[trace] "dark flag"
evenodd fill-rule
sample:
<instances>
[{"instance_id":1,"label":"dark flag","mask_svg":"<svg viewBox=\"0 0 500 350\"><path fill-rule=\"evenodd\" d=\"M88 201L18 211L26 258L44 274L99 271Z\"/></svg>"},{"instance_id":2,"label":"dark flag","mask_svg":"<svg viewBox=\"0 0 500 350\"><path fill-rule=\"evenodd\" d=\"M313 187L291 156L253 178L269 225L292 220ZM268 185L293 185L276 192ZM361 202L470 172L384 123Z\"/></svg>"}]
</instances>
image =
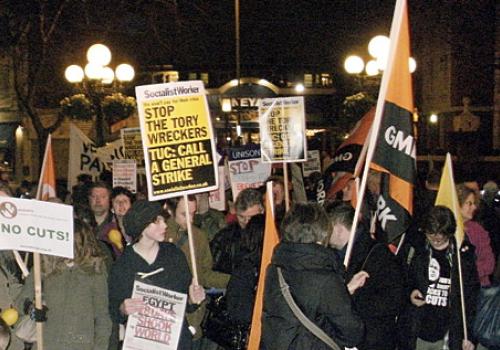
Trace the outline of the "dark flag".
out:
<instances>
[{"instance_id":1,"label":"dark flag","mask_svg":"<svg viewBox=\"0 0 500 350\"><path fill-rule=\"evenodd\" d=\"M375 107L373 107L362 117L351 131L349 136L336 150L333 156L333 162L324 172L326 192L326 200L334 199L336 193L342 190L353 177L360 175L355 173L361 169L359 163L365 159L360 159L363 147L367 139L370 129L372 125L375 113Z\"/></svg>"},{"instance_id":2,"label":"dark flag","mask_svg":"<svg viewBox=\"0 0 500 350\"><path fill-rule=\"evenodd\" d=\"M410 47L408 18L406 1L401 0L397 2L390 37L391 43L388 64L382 80L375 119L367 157L370 161L369 165L371 169L381 172L380 195L377 201L377 218L386 240L390 242L405 232L409 225L413 209L413 189L416 175L416 144L412 128L413 98L411 76L409 70ZM370 158L370 148L373 154Z\"/></svg>"}]
</instances>

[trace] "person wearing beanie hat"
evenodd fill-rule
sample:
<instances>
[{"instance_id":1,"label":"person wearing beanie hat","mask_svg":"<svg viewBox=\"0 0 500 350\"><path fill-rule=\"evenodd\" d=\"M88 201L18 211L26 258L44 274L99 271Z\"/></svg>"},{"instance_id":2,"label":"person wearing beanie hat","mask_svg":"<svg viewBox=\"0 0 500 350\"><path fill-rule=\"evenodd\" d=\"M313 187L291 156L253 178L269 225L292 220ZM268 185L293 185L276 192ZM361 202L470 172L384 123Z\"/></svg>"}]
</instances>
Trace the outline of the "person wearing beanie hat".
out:
<instances>
[{"instance_id":1,"label":"person wearing beanie hat","mask_svg":"<svg viewBox=\"0 0 500 350\"><path fill-rule=\"evenodd\" d=\"M163 210L159 203L140 200L135 202L125 216L124 221L125 230L133 239L133 243L127 246L123 254L113 265L109 278L109 311L113 321L120 324L125 324L128 316L133 313L141 311L145 306L142 299L130 297L132 293L134 281L138 273L154 273L148 277L147 282L156 286L177 292L189 294L189 301L186 308L187 312L196 310L197 306L205 299L205 293L202 287L191 283L192 278L187 261L182 251L173 244L164 242L167 227ZM191 349L191 336L186 319L183 324L178 349L183 350Z\"/></svg>"}]
</instances>

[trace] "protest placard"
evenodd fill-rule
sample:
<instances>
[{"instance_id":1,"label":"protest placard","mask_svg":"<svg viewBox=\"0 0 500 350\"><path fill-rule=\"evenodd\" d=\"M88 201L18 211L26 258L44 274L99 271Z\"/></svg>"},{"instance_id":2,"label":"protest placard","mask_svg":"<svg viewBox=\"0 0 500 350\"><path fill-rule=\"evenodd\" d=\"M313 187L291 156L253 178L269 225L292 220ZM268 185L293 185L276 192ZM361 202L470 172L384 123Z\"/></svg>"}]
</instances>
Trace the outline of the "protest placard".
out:
<instances>
[{"instance_id":1,"label":"protest placard","mask_svg":"<svg viewBox=\"0 0 500 350\"><path fill-rule=\"evenodd\" d=\"M131 314L128 318L123 347L123 350L176 350L179 342L184 317L187 298L186 294L175 292L136 280L134 283L132 298L139 298L143 300L146 306L142 312Z\"/></svg>"},{"instance_id":2,"label":"protest placard","mask_svg":"<svg viewBox=\"0 0 500 350\"><path fill-rule=\"evenodd\" d=\"M128 189L133 193L137 193L137 167L135 159L115 159L113 162L113 187L119 186L124 187Z\"/></svg>"},{"instance_id":3,"label":"protest placard","mask_svg":"<svg viewBox=\"0 0 500 350\"><path fill-rule=\"evenodd\" d=\"M73 207L68 205L35 200L21 199L9 197L0 197L0 249L5 250L12 250L25 251L58 256L69 258L73 259Z\"/></svg>"},{"instance_id":4,"label":"protest placard","mask_svg":"<svg viewBox=\"0 0 500 350\"><path fill-rule=\"evenodd\" d=\"M157 200L187 194L209 191L217 188L217 165L215 159L215 146L208 106L202 81L187 81L185 82L140 86L136 87L136 93L144 151L149 200Z\"/></svg>"},{"instance_id":5,"label":"protest placard","mask_svg":"<svg viewBox=\"0 0 500 350\"><path fill-rule=\"evenodd\" d=\"M308 177L311 173L317 172L321 173L321 161L320 154L319 150L310 150L312 151L307 151L307 161L303 163L302 162L303 174L304 177Z\"/></svg>"},{"instance_id":6,"label":"protest placard","mask_svg":"<svg viewBox=\"0 0 500 350\"><path fill-rule=\"evenodd\" d=\"M219 187L215 190L209 192L209 207L217 210L222 211L226 210L226 204L225 187L226 183L225 168L224 166L218 166L219 176Z\"/></svg>"},{"instance_id":7,"label":"protest placard","mask_svg":"<svg viewBox=\"0 0 500 350\"><path fill-rule=\"evenodd\" d=\"M144 153L140 128L136 127L137 128L127 128L121 129L121 137L123 144L124 148L124 152L125 158L130 159L135 159L138 168L144 168Z\"/></svg>"},{"instance_id":8,"label":"protest placard","mask_svg":"<svg viewBox=\"0 0 500 350\"><path fill-rule=\"evenodd\" d=\"M262 99L259 108L259 120L261 144L262 158L264 162L297 162L306 160L305 114L304 109L304 100L302 96L297 97L273 98Z\"/></svg>"},{"instance_id":9,"label":"protest placard","mask_svg":"<svg viewBox=\"0 0 500 350\"><path fill-rule=\"evenodd\" d=\"M259 188L271 174L271 164L262 162L261 155L261 151L258 145L247 145L247 146L229 149L228 163L233 200L235 200L237 196L243 189L250 188Z\"/></svg>"}]
</instances>

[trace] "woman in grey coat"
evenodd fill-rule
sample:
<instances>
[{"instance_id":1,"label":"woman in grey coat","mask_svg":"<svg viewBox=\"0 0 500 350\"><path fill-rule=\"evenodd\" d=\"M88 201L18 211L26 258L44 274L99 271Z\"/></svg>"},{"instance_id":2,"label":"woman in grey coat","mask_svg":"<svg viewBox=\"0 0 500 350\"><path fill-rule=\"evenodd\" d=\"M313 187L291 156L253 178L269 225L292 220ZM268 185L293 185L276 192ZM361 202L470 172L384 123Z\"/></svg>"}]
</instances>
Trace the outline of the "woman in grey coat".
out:
<instances>
[{"instance_id":1,"label":"woman in grey coat","mask_svg":"<svg viewBox=\"0 0 500 350\"><path fill-rule=\"evenodd\" d=\"M103 257L91 228L82 221L75 219L74 224L74 260L44 255L42 262L43 303L49 308L46 313L47 319L43 328L44 348L52 350L100 350L107 349L111 328L111 322L108 312L108 300L107 275ZM31 274L17 300L18 309L22 310L24 304L33 300L34 296L33 278Z\"/></svg>"}]
</instances>

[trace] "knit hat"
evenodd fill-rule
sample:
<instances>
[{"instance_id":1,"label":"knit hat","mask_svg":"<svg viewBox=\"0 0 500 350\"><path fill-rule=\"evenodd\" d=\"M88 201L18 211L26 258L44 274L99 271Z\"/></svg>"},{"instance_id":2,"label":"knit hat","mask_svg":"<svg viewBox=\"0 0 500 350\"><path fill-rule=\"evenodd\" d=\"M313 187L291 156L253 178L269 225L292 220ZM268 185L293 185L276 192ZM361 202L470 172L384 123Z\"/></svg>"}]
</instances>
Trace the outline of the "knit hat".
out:
<instances>
[{"instance_id":1,"label":"knit hat","mask_svg":"<svg viewBox=\"0 0 500 350\"><path fill-rule=\"evenodd\" d=\"M162 215L162 208L159 202L152 202L145 200L140 200L133 203L132 207L127 212L123 219L124 229L125 227L126 234L134 239L138 237L146 227L156 219L158 215Z\"/></svg>"}]
</instances>

